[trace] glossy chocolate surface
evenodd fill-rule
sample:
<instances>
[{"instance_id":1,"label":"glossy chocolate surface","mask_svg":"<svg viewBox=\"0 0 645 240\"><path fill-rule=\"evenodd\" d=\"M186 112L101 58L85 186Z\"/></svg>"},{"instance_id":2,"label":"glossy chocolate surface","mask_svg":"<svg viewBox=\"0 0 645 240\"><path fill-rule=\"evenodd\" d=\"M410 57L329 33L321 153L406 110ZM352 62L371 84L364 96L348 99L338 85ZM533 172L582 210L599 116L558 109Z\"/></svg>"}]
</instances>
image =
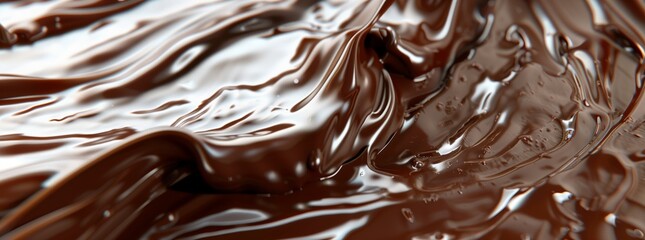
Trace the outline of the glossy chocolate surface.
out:
<instances>
[{"instance_id":1,"label":"glossy chocolate surface","mask_svg":"<svg viewBox=\"0 0 645 240\"><path fill-rule=\"evenodd\" d=\"M0 1L0 236L5 238L58 239L199 239L645 239L645 100L645 3L641 1L545 1L422 1L388 0L269 1L251 0L229 1L42 1Z\"/></svg>"}]
</instances>

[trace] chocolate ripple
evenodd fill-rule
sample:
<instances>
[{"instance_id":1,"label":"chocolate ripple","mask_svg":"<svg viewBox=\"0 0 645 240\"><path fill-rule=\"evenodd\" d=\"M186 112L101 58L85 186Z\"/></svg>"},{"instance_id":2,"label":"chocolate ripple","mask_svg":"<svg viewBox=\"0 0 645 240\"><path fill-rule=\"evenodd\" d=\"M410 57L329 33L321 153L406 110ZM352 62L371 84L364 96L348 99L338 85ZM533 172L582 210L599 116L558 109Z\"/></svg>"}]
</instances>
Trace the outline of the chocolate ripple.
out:
<instances>
[{"instance_id":1,"label":"chocolate ripple","mask_svg":"<svg viewBox=\"0 0 645 240\"><path fill-rule=\"evenodd\" d=\"M643 166L645 135L642 89L645 76L645 6L642 2L565 1L244 1L0 1L0 78L0 192L0 235L4 238L192 239L196 238L249 239L643 239L645 206Z\"/></svg>"}]
</instances>

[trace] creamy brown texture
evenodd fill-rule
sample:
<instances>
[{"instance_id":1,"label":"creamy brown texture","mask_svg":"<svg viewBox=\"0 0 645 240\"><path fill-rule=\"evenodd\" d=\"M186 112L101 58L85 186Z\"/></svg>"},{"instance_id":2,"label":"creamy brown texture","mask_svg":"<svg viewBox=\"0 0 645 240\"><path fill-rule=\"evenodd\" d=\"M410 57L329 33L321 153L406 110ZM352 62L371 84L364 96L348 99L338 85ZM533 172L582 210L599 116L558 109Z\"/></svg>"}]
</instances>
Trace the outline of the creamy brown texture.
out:
<instances>
[{"instance_id":1,"label":"creamy brown texture","mask_svg":"<svg viewBox=\"0 0 645 240\"><path fill-rule=\"evenodd\" d=\"M134 238L165 239L593 239L645 239L645 106L642 86L645 76L645 4L641 1L404 1L171 1L18 1L0 1L0 235L4 238L111 239Z\"/></svg>"}]
</instances>

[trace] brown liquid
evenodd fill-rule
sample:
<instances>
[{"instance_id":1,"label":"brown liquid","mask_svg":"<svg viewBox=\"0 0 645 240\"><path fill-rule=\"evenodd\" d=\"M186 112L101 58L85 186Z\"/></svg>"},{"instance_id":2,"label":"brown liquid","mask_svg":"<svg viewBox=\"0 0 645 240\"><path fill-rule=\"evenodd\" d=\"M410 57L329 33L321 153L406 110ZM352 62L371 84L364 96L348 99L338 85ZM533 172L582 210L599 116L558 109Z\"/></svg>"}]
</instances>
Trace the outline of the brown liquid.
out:
<instances>
[{"instance_id":1,"label":"brown liquid","mask_svg":"<svg viewBox=\"0 0 645 240\"><path fill-rule=\"evenodd\" d=\"M645 107L642 88L645 77L645 3L638 1L311 1L22 1L0 1L0 72L0 236L5 238L110 239L136 238L175 239L209 238L235 239L644 239L645 223Z\"/></svg>"}]
</instances>

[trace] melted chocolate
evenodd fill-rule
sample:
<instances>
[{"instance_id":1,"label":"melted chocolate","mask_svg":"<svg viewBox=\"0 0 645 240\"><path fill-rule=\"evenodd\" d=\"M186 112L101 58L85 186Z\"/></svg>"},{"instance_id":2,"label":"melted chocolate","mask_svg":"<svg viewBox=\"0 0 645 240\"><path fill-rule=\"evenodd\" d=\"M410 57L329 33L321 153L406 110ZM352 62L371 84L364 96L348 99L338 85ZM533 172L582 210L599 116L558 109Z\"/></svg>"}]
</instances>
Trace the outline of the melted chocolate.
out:
<instances>
[{"instance_id":1,"label":"melted chocolate","mask_svg":"<svg viewBox=\"0 0 645 240\"><path fill-rule=\"evenodd\" d=\"M645 73L645 5L639 1L361 1L37 1L23 0L0 2L0 235L5 238L62 239L180 238L255 239L643 239L645 227L645 106L642 89Z\"/></svg>"}]
</instances>

